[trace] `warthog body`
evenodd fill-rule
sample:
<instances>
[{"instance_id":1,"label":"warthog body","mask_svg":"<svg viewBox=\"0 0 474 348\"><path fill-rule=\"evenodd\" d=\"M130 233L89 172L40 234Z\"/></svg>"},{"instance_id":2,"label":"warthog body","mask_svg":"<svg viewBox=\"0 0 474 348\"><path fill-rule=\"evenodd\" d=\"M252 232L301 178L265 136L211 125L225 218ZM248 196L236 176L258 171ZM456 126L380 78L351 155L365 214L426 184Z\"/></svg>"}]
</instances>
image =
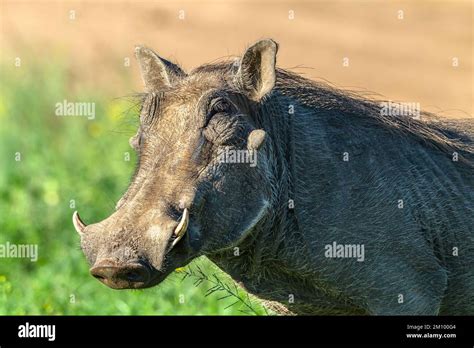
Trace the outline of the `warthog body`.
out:
<instances>
[{"instance_id":1,"label":"warthog body","mask_svg":"<svg viewBox=\"0 0 474 348\"><path fill-rule=\"evenodd\" d=\"M384 115L378 103L303 78L275 67L276 45L272 40L263 40L250 47L240 59L200 67L188 74L148 49L139 46L137 55L147 90L141 113L140 129L131 141L140 158L136 174L113 214L103 222L85 226L75 214L74 221L93 275L113 288L141 288L156 285L177 267L185 265L197 256L205 255L252 293L278 308L301 314L474 314L474 154L469 136L426 120L430 115L421 114L421 121L409 117ZM223 149L257 151L257 165L218 160Z\"/></svg>"}]
</instances>

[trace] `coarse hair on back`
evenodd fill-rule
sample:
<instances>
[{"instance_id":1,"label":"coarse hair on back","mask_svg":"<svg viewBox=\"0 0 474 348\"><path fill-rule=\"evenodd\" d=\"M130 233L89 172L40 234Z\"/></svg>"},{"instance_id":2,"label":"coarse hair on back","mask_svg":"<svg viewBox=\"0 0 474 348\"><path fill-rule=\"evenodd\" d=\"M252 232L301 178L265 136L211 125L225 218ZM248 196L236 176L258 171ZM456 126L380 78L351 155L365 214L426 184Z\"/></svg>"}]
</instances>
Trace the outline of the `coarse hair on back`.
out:
<instances>
[{"instance_id":1,"label":"coarse hair on back","mask_svg":"<svg viewBox=\"0 0 474 348\"><path fill-rule=\"evenodd\" d=\"M434 148L446 153L456 151L465 156L461 161L470 167L474 167L474 143L473 139L466 139L466 135L446 127L441 116L425 111L420 111L420 120L409 116L397 116L385 115L381 112L382 106L386 101L376 99L358 92L332 87L330 83L310 80L287 70L278 69L276 89L285 96L291 97L311 108L321 108L327 110L335 109L351 117L361 117L374 126L380 126L404 136L410 137L421 142L427 146Z\"/></svg>"}]
</instances>

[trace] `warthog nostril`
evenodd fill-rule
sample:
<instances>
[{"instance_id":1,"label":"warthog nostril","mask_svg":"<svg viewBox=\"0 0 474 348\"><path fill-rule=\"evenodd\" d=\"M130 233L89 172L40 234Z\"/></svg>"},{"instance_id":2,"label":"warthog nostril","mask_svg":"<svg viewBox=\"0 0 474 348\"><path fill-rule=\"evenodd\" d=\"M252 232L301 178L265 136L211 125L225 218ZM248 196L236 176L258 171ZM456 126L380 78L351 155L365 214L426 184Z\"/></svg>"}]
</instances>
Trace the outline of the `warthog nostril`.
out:
<instances>
[{"instance_id":1,"label":"warthog nostril","mask_svg":"<svg viewBox=\"0 0 474 348\"><path fill-rule=\"evenodd\" d=\"M105 280L113 278L117 272L118 268L120 267L112 266L99 266L97 267L93 267L90 271L91 275L100 280Z\"/></svg>"},{"instance_id":2,"label":"warthog nostril","mask_svg":"<svg viewBox=\"0 0 474 348\"><path fill-rule=\"evenodd\" d=\"M150 281L150 270L146 266L139 263L128 263L121 265L112 265L109 263L102 262L90 269L91 275L108 286L115 288L126 288L143 287Z\"/></svg>"},{"instance_id":3,"label":"warthog nostril","mask_svg":"<svg viewBox=\"0 0 474 348\"><path fill-rule=\"evenodd\" d=\"M106 278L104 276L97 274L92 274L93 276L99 280L103 280Z\"/></svg>"}]
</instances>

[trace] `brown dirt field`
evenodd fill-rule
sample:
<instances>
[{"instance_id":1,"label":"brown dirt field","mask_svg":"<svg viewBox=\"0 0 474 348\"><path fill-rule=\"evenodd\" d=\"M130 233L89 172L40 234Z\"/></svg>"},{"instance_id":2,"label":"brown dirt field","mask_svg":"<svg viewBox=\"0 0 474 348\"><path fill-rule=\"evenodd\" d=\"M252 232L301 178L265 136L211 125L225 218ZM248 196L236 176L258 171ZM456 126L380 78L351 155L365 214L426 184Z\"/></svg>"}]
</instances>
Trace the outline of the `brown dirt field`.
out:
<instances>
[{"instance_id":1,"label":"brown dirt field","mask_svg":"<svg viewBox=\"0 0 474 348\"><path fill-rule=\"evenodd\" d=\"M69 1L65 2L45 1L4 1L0 1L1 43L2 62L13 65L15 57L21 57L23 64L32 64L36 61L55 63L66 58L73 90L95 88L111 96L120 96L142 89L132 50L136 44L145 44L155 49L160 55L179 62L186 69L229 55L239 55L246 46L260 38L271 37L280 43L278 61L279 67L290 68L312 79L323 78L338 86L377 92L387 99L421 103L422 109L457 118L474 116L473 99L473 1L240 1L236 0L216 1ZM125 67L123 63L126 56L131 58L131 67ZM343 57L349 57L349 67L343 67ZM453 67L451 60L458 57L459 67ZM76 17L73 21L69 17L71 9L75 11ZM289 19L289 11L294 11L294 19ZM184 10L184 19L179 18L180 10ZM404 18L398 19L400 9Z\"/></svg>"}]
</instances>

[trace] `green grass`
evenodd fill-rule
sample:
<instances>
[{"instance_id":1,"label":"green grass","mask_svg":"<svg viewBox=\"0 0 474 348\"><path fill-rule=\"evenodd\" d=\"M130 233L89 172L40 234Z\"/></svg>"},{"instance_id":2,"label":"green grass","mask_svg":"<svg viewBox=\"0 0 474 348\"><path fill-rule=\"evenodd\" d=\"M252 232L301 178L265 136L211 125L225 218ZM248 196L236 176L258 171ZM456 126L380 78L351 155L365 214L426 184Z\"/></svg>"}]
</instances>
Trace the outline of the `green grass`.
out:
<instances>
[{"instance_id":1,"label":"green grass","mask_svg":"<svg viewBox=\"0 0 474 348\"><path fill-rule=\"evenodd\" d=\"M71 224L71 215L77 208L86 222L99 221L112 212L114 205L126 188L135 164L135 156L128 144L128 138L133 135L137 125L136 112L128 100L102 95L96 91L72 90L71 74L56 65L39 64L32 68L1 65L0 117L0 243L37 244L39 257L37 263L26 259L0 258L0 314L105 315L125 314L170 315L239 315L249 308L242 303L227 307L237 301L234 296L219 300L227 295L227 291L217 291L206 296L207 290L215 285L206 281L195 287L195 275L182 280L184 273L175 272L159 286L148 290L124 291L111 290L91 277L85 260L79 247L79 237ZM96 102L96 118L90 121L85 117L59 117L55 115L55 104L64 100ZM219 279L232 288L233 282L205 258L195 261L207 275L217 274ZM258 301L252 301L253 310L248 314L266 314ZM240 289L237 296L247 302L247 294ZM124 160L127 152L131 155L130 161Z\"/></svg>"}]
</instances>

